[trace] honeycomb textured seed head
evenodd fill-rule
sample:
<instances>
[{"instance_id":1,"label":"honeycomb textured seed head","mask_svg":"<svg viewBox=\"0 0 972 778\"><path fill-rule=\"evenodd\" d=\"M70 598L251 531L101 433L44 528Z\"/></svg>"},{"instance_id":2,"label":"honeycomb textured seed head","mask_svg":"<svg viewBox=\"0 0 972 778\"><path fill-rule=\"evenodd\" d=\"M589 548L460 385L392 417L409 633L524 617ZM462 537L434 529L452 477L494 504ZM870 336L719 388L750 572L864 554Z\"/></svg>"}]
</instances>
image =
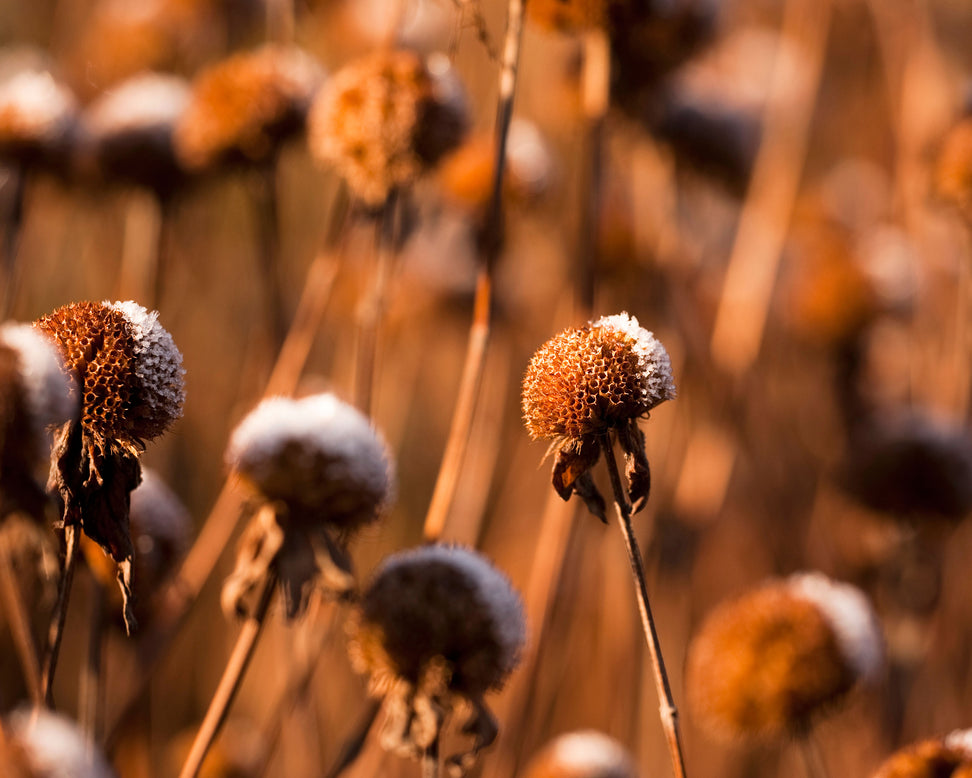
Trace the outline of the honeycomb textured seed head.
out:
<instances>
[{"instance_id":1,"label":"honeycomb textured seed head","mask_svg":"<svg viewBox=\"0 0 972 778\"><path fill-rule=\"evenodd\" d=\"M383 439L362 414L333 395L324 393L295 400L281 397L266 399L236 426L226 451L226 462L244 476L266 498L284 503L295 520L318 522L348 532L377 518L392 500L394 489L394 473L390 455Z\"/></svg>"},{"instance_id":2,"label":"honeycomb textured seed head","mask_svg":"<svg viewBox=\"0 0 972 778\"><path fill-rule=\"evenodd\" d=\"M225 160L257 162L269 159L280 141L302 129L308 107L323 78L323 70L309 55L299 49L277 45L266 45L254 51L236 54L204 71L195 79L189 104L177 124L174 138L177 156L188 169L201 170Z\"/></svg>"},{"instance_id":3,"label":"honeycomb textured seed head","mask_svg":"<svg viewBox=\"0 0 972 778\"><path fill-rule=\"evenodd\" d=\"M450 671L449 690L475 698L502 685L517 664L526 633L521 600L506 577L481 554L463 547L432 545L395 554L383 562L362 598L361 607L351 627L351 656L357 670L371 675L373 689L387 689L399 678L416 686L431 665L444 660Z\"/></svg>"},{"instance_id":4,"label":"honeycomb textured seed head","mask_svg":"<svg viewBox=\"0 0 972 778\"><path fill-rule=\"evenodd\" d=\"M735 601L723 604L710 614L690 645L686 670L687 694L696 718L712 735L727 739L749 739L781 736L804 729L812 719L839 701L856 683L863 668L871 678L876 670L870 664L880 650L864 643L878 640L873 630L873 613L862 599L843 584L823 583L815 577L801 576L769 583Z\"/></svg>"},{"instance_id":5,"label":"honeycomb textured seed head","mask_svg":"<svg viewBox=\"0 0 972 778\"><path fill-rule=\"evenodd\" d=\"M874 774L873 778L972 778L972 752L969 741L969 730L954 732L944 737L927 739L908 745L891 755Z\"/></svg>"},{"instance_id":6,"label":"honeycomb textured seed head","mask_svg":"<svg viewBox=\"0 0 972 778\"><path fill-rule=\"evenodd\" d=\"M335 168L358 198L368 206L379 207L394 188L409 184L460 142L468 125L466 98L455 74L445 58L432 57L425 61L413 51L400 50L378 52L348 64L336 74L320 92L309 114L309 144L311 152L322 166Z\"/></svg>"},{"instance_id":7,"label":"honeycomb textured seed head","mask_svg":"<svg viewBox=\"0 0 972 778\"><path fill-rule=\"evenodd\" d=\"M662 402L677 396L669 356L662 344L633 317L623 313L602 318L582 329L569 328L545 343L532 357L523 382L522 406L527 430L533 438L554 437L578 438L610 428L628 420L642 416Z\"/></svg>"},{"instance_id":8,"label":"honeycomb textured seed head","mask_svg":"<svg viewBox=\"0 0 972 778\"><path fill-rule=\"evenodd\" d=\"M585 730L564 734L554 739L532 758L526 769L524 778L638 778L638 773L631 756L618 741L602 733L592 730Z\"/></svg>"},{"instance_id":9,"label":"honeycomb textured seed head","mask_svg":"<svg viewBox=\"0 0 972 778\"><path fill-rule=\"evenodd\" d=\"M38 320L34 326L56 338L68 368L74 374L81 396L81 423L86 432L138 448L142 441L156 437L181 416L184 396L182 357L169 334L158 322L158 316L133 301L112 303L83 302L67 305Z\"/></svg>"}]
</instances>

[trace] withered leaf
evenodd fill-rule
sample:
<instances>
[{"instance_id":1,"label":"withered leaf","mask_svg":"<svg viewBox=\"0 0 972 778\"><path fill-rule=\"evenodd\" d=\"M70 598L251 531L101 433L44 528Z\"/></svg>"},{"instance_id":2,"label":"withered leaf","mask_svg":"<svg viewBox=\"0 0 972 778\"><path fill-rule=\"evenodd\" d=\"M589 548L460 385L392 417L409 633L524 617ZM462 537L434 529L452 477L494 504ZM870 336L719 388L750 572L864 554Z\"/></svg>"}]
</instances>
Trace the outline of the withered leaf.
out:
<instances>
[{"instance_id":1,"label":"withered leaf","mask_svg":"<svg viewBox=\"0 0 972 778\"><path fill-rule=\"evenodd\" d=\"M625 473L628 481L630 498L633 512L637 513L645 507L649 496L651 484L650 468L645 449L645 441L644 434L638 425L636 419L632 419L627 424L620 427L618 431L618 438L621 448L625 455Z\"/></svg>"},{"instance_id":2,"label":"withered leaf","mask_svg":"<svg viewBox=\"0 0 972 778\"><path fill-rule=\"evenodd\" d=\"M568 500L575 489L575 482L595 465L600 455L600 448L596 438L586 437L576 441L570 441L561 446L556 452L552 474L552 483L555 490L562 499Z\"/></svg>"}]
</instances>

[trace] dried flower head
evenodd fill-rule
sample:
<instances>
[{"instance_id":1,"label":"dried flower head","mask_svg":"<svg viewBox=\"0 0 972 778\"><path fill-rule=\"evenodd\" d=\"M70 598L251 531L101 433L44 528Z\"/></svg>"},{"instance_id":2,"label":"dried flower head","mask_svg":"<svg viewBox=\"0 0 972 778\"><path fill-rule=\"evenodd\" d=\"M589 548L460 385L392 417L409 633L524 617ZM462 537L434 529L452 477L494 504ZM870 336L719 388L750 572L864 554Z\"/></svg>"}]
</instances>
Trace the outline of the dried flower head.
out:
<instances>
[{"instance_id":1,"label":"dried flower head","mask_svg":"<svg viewBox=\"0 0 972 778\"><path fill-rule=\"evenodd\" d=\"M10 75L0 83L0 156L19 162L25 161L47 163L57 167L61 164L68 147L77 112L77 103L70 90L58 82L48 70L24 69Z\"/></svg>"},{"instance_id":2,"label":"dried flower head","mask_svg":"<svg viewBox=\"0 0 972 778\"><path fill-rule=\"evenodd\" d=\"M261 162L271 159L281 142L302 130L309 105L323 78L323 70L313 58L297 48L277 45L266 45L253 51L236 54L200 73L193 83L191 100L177 125L174 139L177 154L182 163L191 170L202 170L224 162Z\"/></svg>"},{"instance_id":3,"label":"dried flower head","mask_svg":"<svg viewBox=\"0 0 972 778\"><path fill-rule=\"evenodd\" d=\"M884 762L872 778L972 778L972 730L954 731L943 737L929 739L918 742L901 749Z\"/></svg>"},{"instance_id":4,"label":"dried flower head","mask_svg":"<svg viewBox=\"0 0 972 778\"><path fill-rule=\"evenodd\" d=\"M631 755L618 741L602 733L592 730L585 730L564 734L554 739L532 758L526 767L525 778L638 778L638 773Z\"/></svg>"},{"instance_id":5,"label":"dried flower head","mask_svg":"<svg viewBox=\"0 0 972 778\"><path fill-rule=\"evenodd\" d=\"M601 436L614 430L627 458L631 497L639 510L647 498L650 479L642 434L636 422L660 403L677 396L669 356L663 345L633 317L622 313L601 318L583 329L570 328L546 342L532 357L523 380L522 405L526 427L532 438L554 438L555 459L552 485L566 501L574 491L585 500L592 511L603 518L603 501L588 473L599 457Z\"/></svg>"},{"instance_id":6,"label":"dried flower head","mask_svg":"<svg viewBox=\"0 0 972 778\"><path fill-rule=\"evenodd\" d=\"M436 54L425 60L410 50L377 52L347 65L332 78L316 99L309 115L309 146L314 157L324 166L334 166L360 201L371 207L381 206L392 190L409 184L460 142L468 126L466 99L458 79L447 58Z\"/></svg>"},{"instance_id":7,"label":"dried flower head","mask_svg":"<svg viewBox=\"0 0 972 778\"><path fill-rule=\"evenodd\" d=\"M940 196L957 208L966 220L972 222L972 117L965 117L947 133L940 150L935 169L936 186Z\"/></svg>"},{"instance_id":8,"label":"dried flower head","mask_svg":"<svg viewBox=\"0 0 972 778\"><path fill-rule=\"evenodd\" d=\"M396 554L383 561L362 597L359 609L350 621L350 653L355 669L370 676L370 693L383 698L386 717L383 733L384 747L415 757L437 740L447 717L470 705L473 711L462 731L477 736L471 751L451 758L448 762L461 773L470 766L479 750L492 743L497 728L482 699L486 692L500 687L517 664L526 633L521 601L507 579L484 556L463 547L432 545Z\"/></svg>"},{"instance_id":9,"label":"dried flower head","mask_svg":"<svg viewBox=\"0 0 972 778\"><path fill-rule=\"evenodd\" d=\"M0 761L4 766L4 775L13 778L113 778L114 774L102 754L90 748L87 739L76 724L65 716L42 709L28 710L24 709L13 712L4 719L3 728L6 735L0 743Z\"/></svg>"},{"instance_id":10,"label":"dried flower head","mask_svg":"<svg viewBox=\"0 0 972 778\"><path fill-rule=\"evenodd\" d=\"M141 482L138 454L144 449L144 441L158 436L181 416L184 397L182 358L170 335L158 321L158 315L131 301L111 303L82 302L67 305L38 320L34 326L57 342L68 369L74 378L81 398L81 421L64 424L55 437L49 488L61 497L63 526L79 527L118 563L127 627L134 628L130 598L133 549L129 529L130 492Z\"/></svg>"},{"instance_id":11,"label":"dried flower head","mask_svg":"<svg viewBox=\"0 0 972 778\"><path fill-rule=\"evenodd\" d=\"M812 723L812 719L837 702L860 680L873 680L883 663L883 644L876 618L865 596L852 585L834 582L820 574L802 574L767 584L737 600L721 605L708 616L689 648L686 673L688 695L697 719L713 734L725 738L757 738L803 733Z\"/></svg>"},{"instance_id":12,"label":"dried flower head","mask_svg":"<svg viewBox=\"0 0 972 778\"><path fill-rule=\"evenodd\" d=\"M264 400L235 428L227 449L226 461L253 488L261 500L272 508L258 514L242 544L236 570L224 588L224 606L229 610L246 611L242 601L274 566L283 586L289 615L302 612L311 582L322 578L325 588L345 592L353 586L343 546L354 532L379 517L390 503L395 489L392 461L383 438L360 412L328 392L298 399L278 397Z\"/></svg>"},{"instance_id":13,"label":"dried flower head","mask_svg":"<svg viewBox=\"0 0 972 778\"><path fill-rule=\"evenodd\" d=\"M189 104L189 85L180 77L157 73L144 73L127 80L95 100L82 115L83 139L79 146L79 167L96 179L107 182L126 182L148 187L162 193L170 192L182 179L185 172L176 158L173 143L174 126Z\"/></svg>"}]
</instances>

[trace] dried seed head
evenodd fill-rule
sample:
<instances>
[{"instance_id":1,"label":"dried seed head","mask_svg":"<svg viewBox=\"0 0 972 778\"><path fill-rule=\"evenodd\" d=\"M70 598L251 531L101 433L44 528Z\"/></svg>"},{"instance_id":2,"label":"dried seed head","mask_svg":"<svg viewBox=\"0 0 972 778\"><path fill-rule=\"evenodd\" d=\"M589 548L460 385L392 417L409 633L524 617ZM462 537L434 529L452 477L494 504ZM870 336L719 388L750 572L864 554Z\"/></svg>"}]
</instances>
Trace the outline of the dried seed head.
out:
<instances>
[{"instance_id":1,"label":"dried seed head","mask_svg":"<svg viewBox=\"0 0 972 778\"><path fill-rule=\"evenodd\" d=\"M567 33L575 33L606 26L608 19L608 2L604 0L532 0L527 5L527 18L535 26L543 30Z\"/></svg>"},{"instance_id":2,"label":"dried seed head","mask_svg":"<svg viewBox=\"0 0 972 778\"><path fill-rule=\"evenodd\" d=\"M504 575L479 553L462 547L433 545L395 554L383 562L363 596L357 617L352 620L350 652L357 671L371 675L372 689L377 695L387 692L399 678L416 687L433 664L445 662L450 692L477 699L489 690L499 688L517 664L526 633L521 600Z\"/></svg>"},{"instance_id":3,"label":"dried seed head","mask_svg":"<svg viewBox=\"0 0 972 778\"><path fill-rule=\"evenodd\" d=\"M189 85L180 77L157 73L143 73L126 81L100 97L90 105L82 116L83 138L79 152L79 166L98 180L113 182L129 182L167 192L179 182L184 173L175 156L172 137L175 125L189 103Z\"/></svg>"},{"instance_id":4,"label":"dried seed head","mask_svg":"<svg viewBox=\"0 0 972 778\"><path fill-rule=\"evenodd\" d=\"M944 737L924 740L902 748L885 761L872 778L972 778L972 731L966 730L954 732Z\"/></svg>"},{"instance_id":5,"label":"dried seed head","mask_svg":"<svg viewBox=\"0 0 972 778\"><path fill-rule=\"evenodd\" d=\"M57 82L50 72L45 70L25 69L11 75L0 84L0 156L22 161L51 161L58 165L66 149L77 111L76 99L67 88Z\"/></svg>"},{"instance_id":6,"label":"dried seed head","mask_svg":"<svg viewBox=\"0 0 972 778\"><path fill-rule=\"evenodd\" d=\"M872 679L881 667L883 647L875 616L863 595L850 585L833 582L817 573L769 583L733 602L721 605L708 617L690 646L686 672L688 697L698 719L714 735L726 738L774 737L807 729L813 717L841 699L859 679Z\"/></svg>"},{"instance_id":7,"label":"dried seed head","mask_svg":"<svg viewBox=\"0 0 972 778\"><path fill-rule=\"evenodd\" d=\"M8 754L12 756L15 769L19 767L24 772L12 774L18 778L111 778L115 775L100 752L92 751L84 735L73 721L61 715L43 709L29 710L17 710L4 720L4 730L7 736L0 744L0 758L3 762L6 776Z\"/></svg>"},{"instance_id":8,"label":"dried seed head","mask_svg":"<svg viewBox=\"0 0 972 778\"><path fill-rule=\"evenodd\" d=\"M296 48L277 45L266 45L256 50L234 55L204 71L194 81L190 103L178 122L174 138L177 156L186 167L192 170L201 170L223 162L258 162L270 159L280 143L303 129L305 116L313 96L323 79L323 70L308 54Z\"/></svg>"},{"instance_id":9,"label":"dried seed head","mask_svg":"<svg viewBox=\"0 0 972 778\"><path fill-rule=\"evenodd\" d=\"M937 189L941 197L956 207L966 220L972 220L972 117L967 117L955 125L946 136L938 156L935 172Z\"/></svg>"},{"instance_id":10,"label":"dried seed head","mask_svg":"<svg viewBox=\"0 0 972 778\"><path fill-rule=\"evenodd\" d=\"M73 372L81 392L81 423L86 432L102 439L115 440L124 446L139 448L143 441L158 436L181 416L184 397L182 357L169 334L158 321L158 312L150 312L133 301L106 303L83 302L67 305L38 320L35 326L56 339L69 369Z\"/></svg>"},{"instance_id":11,"label":"dried seed head","mask_svg":"<svg viewBox=\"0 0 972 778\"><path fill-rule=\"evenodd\" d=\"M627 421L644 415L660 403L677 396L669 356L663 345L626 313L602 318L583 329L568 329L545 343L532 358L523 381L522 407L527 428L532 438L553 437L578 438L618 426Z\"/></svg>"},{"instance_id":12,"label":"dried seed head","mask_svg":"<svg viewBox=\"0 0 972 778\"><path fill-rule=\"evenodd\" d=\"M323 166L334 166L358 198L367 205L376 207L382 204L393 189L410 184L460 142L468 126L466 99L459 82L446 57L435 55L425 60L411 51L381 51L346 65L321 91L309 114L309 143L312 154Z\"/></svg>"},{"instance_id":13,"label":"dried seed head","mask_svg":"<svg viewBox=\"0 0 972 778\"><path fill-rule=\"evenodd\" d=\"M631 756L619 742L597 731L587 730L564 734L554 739L532 758L526 769L525 778L638 778L638 773Z\"/></svg>"},{"instance_id":14,"label":"dried seed head","mask_svg":"<svg viewBox=\"0 0 972 778\"><path fill-rule=\"evenodd\" d=\"M376 519L392 499L394 477L391 459L384 440L361 413L331 394L319 394L296 400L280 397L264 400L234 430L226 454L226 462L247 479L267 500L280 502L287 506L289 517L296 522L310 525L325 524L345 534Z\"/></svg>"}]
</instances>

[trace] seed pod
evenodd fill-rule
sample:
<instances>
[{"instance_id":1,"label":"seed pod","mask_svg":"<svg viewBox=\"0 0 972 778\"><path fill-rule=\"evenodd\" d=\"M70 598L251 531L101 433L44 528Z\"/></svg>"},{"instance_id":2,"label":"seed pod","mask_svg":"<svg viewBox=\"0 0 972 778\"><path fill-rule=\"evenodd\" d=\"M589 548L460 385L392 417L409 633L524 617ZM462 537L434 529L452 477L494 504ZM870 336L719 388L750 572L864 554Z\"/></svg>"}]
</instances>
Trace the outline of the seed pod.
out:
<instances>
[{"instance_id":1,"label":"seed pod","mask_svg":"<svg viewBox=\"0 0 972 778\"><path fill-rule=\"evenodd\" d=\"M384 561L376 572L351 622L349 650L354 668L369 675L371 694L384 698L386 713L383 741L387 748L415 757L438 738L445 719L462 706L472 705L473 713L463 731L477 735L472 751L455 756L450 762L465 770L477 752L495 739L496 727L482 700L484 693L500 687L515 667L526 635L521 601L504 575L479 553L461 547L432 545L393 555Z\"/></svg>"},{"instance_id":2,"label":"seed pod","mask_svg":"<svg viewBox=\"0 0 972 778\"><path fill-rule=\"evenodd\" d=\"M619 742L597 731L586 730L564 734L554 739L529 761L523 778L638 778L638 773L631 756Z\"/></svg>"},{"instance_id":3,"label":"seed pod","mask_svg":"<svg viewBox=\"0 0 972 778\"><path fill-rule=\"evenodd\" d=\"M972 730L954 732L943 737L924 740L901 749L894 754L879 768L872 778L972 778Z\"/></svg>"},{"instance_id":4,"label":"seed pod","mask_svg":"<svg viewBox=\"0 0 972 778\"><path fill-rule=\"evenodd\" d=\"M721 605L708 616L689 648L686 673L688 697L700 724L717 737L750 739L803 733L812 723L813 718L839 702L859 680L873 680L883 664L883 645L875 615L863 594L853 586L832 581L821 574L803 574L769 583L735 601Z\"/></svg>"},{"instance_id":5,"label":"seed pod","mask_svg":"<svg viewBox=\"0 0 972 778\"><path fill-rule=\"evenodd\" d=\"M114 774L104 757L99 751L93 751L86 738L74 722L64 716L42 709L16 711L5 718L3 725L6 736L0 742L0 761L3 765L4 775L10 778L113 778Z\"/></svg>"},{"instance_id":6,"label":"seed pod","mask_svg":"<svg viewBox=\"0 0 972 778\"><path fill-rule=\"evenodd\" d=\"M266 45L253 51L236 54L200 73L193 83L191 100L177 125L174 138L177 157L189 170L202 171L223 163L255 163L267 161L274 155L282 142L303 130L306 113L313 97L324 77L322 69L314 59L300 49L277 45Z\"/></svg>"},{"instance_id":7,"label":"seed pod","mask_svg":"<svg viewBox=\"0 0 972 778\"><path fill-rule=\"evenodd\" d=\"M468 111L464 92L446 57L434 55L425 60L410 50L377 52L347 65L333 77L316 98L309 116L309 145L312 154L322 166L333 166L346 181L353 193L368 207L379 208L395 188L407 186L459 144L468 126Z\"/></svg>"}]
</instances>

